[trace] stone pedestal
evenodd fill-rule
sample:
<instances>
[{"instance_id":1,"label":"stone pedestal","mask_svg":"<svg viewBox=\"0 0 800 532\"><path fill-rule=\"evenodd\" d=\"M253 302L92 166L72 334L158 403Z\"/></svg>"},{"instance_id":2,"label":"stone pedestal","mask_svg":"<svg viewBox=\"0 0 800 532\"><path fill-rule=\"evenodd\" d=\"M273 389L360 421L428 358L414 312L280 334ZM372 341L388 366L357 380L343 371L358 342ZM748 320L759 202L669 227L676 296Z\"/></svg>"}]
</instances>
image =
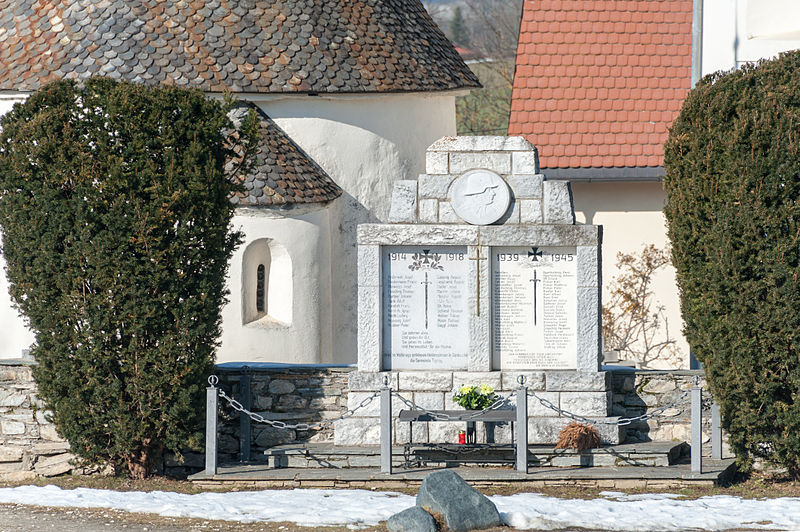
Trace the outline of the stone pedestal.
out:
<instances>
[{"instance_id":1,"label":"stone pedestal","mask_svg":"<svg viewBox=\"0 0 800 532\"><path fill-rule=\"evenodd\" d=\"M504 398L517 388L517 375L524 374L530 391L556 406L548 409L533 397L528 397L529 443L553 443L569 419L562 410L594 419L610 420L611 387L606 374L599 371L601 358L601 289L600 250L603 229L595 225L576 225L568 182L548 180L539 172L535 148L521 137L446 137L433 144L427 152L427 172L415 180L396 181L389 224L365 224L358 227L358 371L350 374L350 408L379 388L388 374L392 389L426 409L458 409L451 397L463 385L489 384ZM379 436L379 405L375 402L352 417L335 423L336 444L377 444ZM457 442L458 423L414 423L412 436L407 423L395 423L396 442ZM511 439L511 426L478 426L480 442L487 436L500 444ZM619 443L622 437L616 425L596 425L606 443ZM396 397L393 412L407 407Z\"/></svg>"}]
</instances>

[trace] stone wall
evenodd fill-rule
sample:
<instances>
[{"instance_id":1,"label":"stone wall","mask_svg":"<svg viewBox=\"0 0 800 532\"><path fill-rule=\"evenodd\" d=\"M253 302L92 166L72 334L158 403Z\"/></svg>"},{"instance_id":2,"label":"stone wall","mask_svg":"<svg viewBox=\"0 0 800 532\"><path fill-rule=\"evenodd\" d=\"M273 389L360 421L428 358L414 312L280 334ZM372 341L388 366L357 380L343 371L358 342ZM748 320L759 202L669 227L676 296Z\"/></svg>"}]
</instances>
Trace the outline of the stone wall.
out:
<instances>
[{"instance_id":1,"label":"stone wall","mask_svg":"<svg viewBox=\"0 0 800 532\"><path fill-rule=\"evenodd\" d=\"M70 462L74 457L69 451L69 444L58 435L53 424L48 419L47 412L43 410L36 396L36 387L31 374L31 362L22 360L0 360L0 480L13 481L26 480L39 476L53 476L71 471L75 468Z\"/></svg>"},{"instance_id":2,"label":"stone wall","mask_svg":"<svg viewBox=\"0 0 800 532\"><path fill-rule=\"evenodd\" d=\"M354 408L381 383L363 380L367 376L347 367L303 366L273 366L246 368L231 368L223 365L217 368L221 388L238 400L243 379L249 377L251 409L266 418L291 424L338 420L349 407ZM0 360L0 480L26 480L35 477L87 471L70 463L73 457L66 442L60 438L35 395L36 388L31 375L31 361ZM611 407L613 416L634 417L659 407L668 406L663 415L628 426L626 442L690 440L690 400L682 395L692 387L697 376L701 386L706 387L702 371L637 371L606 371L613 392ZM450 375L449 382L428 382L437 376L416 374L416 382L409 373L393 374L392 387L404 386L403 395L429 408L457 408L452 402L452 393L464 375L477 376L466 372L460 375ZM254 422L251 426L251 460L263 459L263 451L277 444L296 442L334 442L333 427L309 431L272 428ZM238 461L240 449L240 416L222 399L220 405L220 463ZM347 430L370 432L377 443L379 401L377 397L342 425L336 439L347 440ZM539 395L558 402L563 409L575 406L570 401L591 400L592 393L552 392L558 383L547 384L542 375L527 373L527 384ZM423 423L416 423L414 441L456 441L459 423L439 423L431 429ZM166 458L162 472L178 476L203 469L203 453L185 453L186 460L180 463L170 456ZM516 373L489 372L480 375L481 381L493 385L504 395L516 386ZM704 394L704 455L710 455L710 396L706 390ZM407 424L397 423L395 432L398 443L408 439ZM497 442L510 439L509 427L497 426L494 435ZM542 407L530 400L529 411L544 415ZM395 399L394 412L405 407ZM482 424L478 424L479 438L484 437ZM348 394L348 377L355 390ZM725 456L730 453L724 445Z\"/></svg>"},{"instance_id":3,"label":"stone wall","mask_svg":"<svg viewBox=\"0 0 800 532\"><path fill-rule=\"evenodd\" d=\"M347 410L348 404L347 380L353 368L345 366L294 366L261 364L250 367L236 367L218 366L217 371L222 389L247 406L241 392L243 380L249 378L250 386L249 410L269 420L281 421L289 425L304 423L314 424L337 419ZM276 445L294 442L334 442L333 425L317 430L297 430L290 428L275 428L265 424L251 423L251 460L263 459L263 451ZM239 460L240 451L240 417L224 399L220 399L220 435L219 440L220 462Z\"/></svg>"},{"instance_id":4,"label":"stone wall","mask_svg":"<svg viewBox=\"0 0 800 532\"><path fill-rule=\"evenodd\" d=\"M636 417L659 408L667 407L662 414L644 421L631 423L628 427L626 443L646 441L691 441L691 404L688 392L695 384L695 379L703 389L703 431L704 455L710 456L711 415L710 408L712 399L702 370L653 371L649 370L624 370L610 372L613 388L612 415L629 418ZM730 456L726 442L727 438L723 434L723 456Z\"/></svg>"}]
</instances>

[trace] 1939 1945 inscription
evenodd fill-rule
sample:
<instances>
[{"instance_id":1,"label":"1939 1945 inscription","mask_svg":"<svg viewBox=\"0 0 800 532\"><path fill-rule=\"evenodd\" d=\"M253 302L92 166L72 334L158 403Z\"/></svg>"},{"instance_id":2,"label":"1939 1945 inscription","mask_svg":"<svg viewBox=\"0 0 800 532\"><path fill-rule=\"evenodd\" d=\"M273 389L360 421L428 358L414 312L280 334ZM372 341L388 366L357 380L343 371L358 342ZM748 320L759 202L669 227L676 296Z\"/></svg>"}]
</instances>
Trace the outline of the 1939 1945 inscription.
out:
<instances>
[{"instance_id":1,"label":"1939 1945 inscription","mask_svg":"<svg viewBox=\"0 0 800 532\"><path fill-rule=\"evenodd\" d=\"M575 247L534 247L492 247L492 322L494 367L500 369L577 369L577 263Z\"/></svg>"}]
</instances>

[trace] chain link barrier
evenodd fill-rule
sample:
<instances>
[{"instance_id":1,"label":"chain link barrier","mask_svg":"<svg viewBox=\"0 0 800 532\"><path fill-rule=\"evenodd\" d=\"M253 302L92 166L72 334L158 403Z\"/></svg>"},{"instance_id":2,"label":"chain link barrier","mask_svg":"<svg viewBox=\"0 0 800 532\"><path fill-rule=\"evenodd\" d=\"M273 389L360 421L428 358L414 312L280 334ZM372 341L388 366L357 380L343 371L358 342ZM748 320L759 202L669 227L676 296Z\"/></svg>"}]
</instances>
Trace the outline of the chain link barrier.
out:
<instances>
[{"instance_id":1,"label":"chain link barrier","mask_svg":"<svg viewBox=\"0 0 800 532\"><path fill-rule=\"evenodd\" d=\"M275 428L284 429L290 429L302 431L317 430L328 428L337 421L351 417L359 410L370 404L374 399L380 395L380 392L375 392L371 395L366 397L355 407L344 412L339 418L313 423L303 423L291 424L278 420L271 420L265 418L259 414L252 412L245 408L240 402L226 394L222 388L218 388L219 395L228 402L231 407L236 411L246 415L255 422L269 425ZM212 375L209 379L209 383L215 387L218 381L217 377Z\"/></svg>"},{"instance_id":2,"label":"chain link barrier","mask_svg":"<svg viewBox=\"0 0 800 532\"><path fill-rule=\"evenodd\" d=\"M527 395L539 401L540 404L556 412L560 415L583 423L593 425L597 424L625 426L635 422L644 421L660 415L667 410L676 406L682 402L689 395L690 391L684 391L679 398L664 406L654 409L650 412L635 417L625 418L620 418L614 421L591 419L560 408L547 399L537 396L534 392L529 390Z\"/></svg>"},{"instance_id":3,"label":"chain link barrier","mask_svg":"<svg viewBox=\"0 0 800 532\"><path fill-rule=\"evenodd\" d=\"M380 394L379 390L366 397L356 406L344 412L339 418L315 423L305 423L289 424L279 420L270 420L245 408L240 402L226 394L223 389L219 387L219 395L228 402L233 409L248 416L255 422L269 425L275 428L305 431L322 429L327 428L337 421L351 417L359 410L369 405ZM528 390L527 395L535 399L543 406L552 410L562 416L584 423L592 425L598 424L624 426L637 422L645 421L661 415L667 410L675 407L684 401L690 392L685 390L680 397L670 403L638 416L626 418L620 418L614 421L593 419L573 413L557 406L547 399L538 396L535 392ZM441 410L431 410L419 405L412 400L402 396L399 392L392 390L391 394L406 406L413 410L423 412L436 421L466 421L479 418L487 411L500 409L508 404L510 400L516 396L517 390L512 390L507 397L501 397L485 409L468 414L451 415ZM209 379L210 384L215 387L218 383L218 378L213 374Z\"/></svg>"}]
</instances>

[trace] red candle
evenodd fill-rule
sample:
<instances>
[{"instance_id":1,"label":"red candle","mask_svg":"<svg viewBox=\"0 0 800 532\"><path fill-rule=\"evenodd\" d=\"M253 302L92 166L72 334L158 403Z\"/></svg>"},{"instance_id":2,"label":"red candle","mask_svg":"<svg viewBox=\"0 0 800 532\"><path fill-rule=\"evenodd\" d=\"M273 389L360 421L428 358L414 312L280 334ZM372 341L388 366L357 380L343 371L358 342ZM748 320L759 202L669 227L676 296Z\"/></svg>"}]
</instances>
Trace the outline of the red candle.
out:
<instances>
[{"instance_id":1,"label":"red candle","mask_svg":"<svg viewBox=\"0 0 800 532\"><path fill-rule=\"evenodd\" d=\"M465 444L466 442L466 436L465 431L459 431L458 436L458 444Z\"/></svg>"}]
</instances>

